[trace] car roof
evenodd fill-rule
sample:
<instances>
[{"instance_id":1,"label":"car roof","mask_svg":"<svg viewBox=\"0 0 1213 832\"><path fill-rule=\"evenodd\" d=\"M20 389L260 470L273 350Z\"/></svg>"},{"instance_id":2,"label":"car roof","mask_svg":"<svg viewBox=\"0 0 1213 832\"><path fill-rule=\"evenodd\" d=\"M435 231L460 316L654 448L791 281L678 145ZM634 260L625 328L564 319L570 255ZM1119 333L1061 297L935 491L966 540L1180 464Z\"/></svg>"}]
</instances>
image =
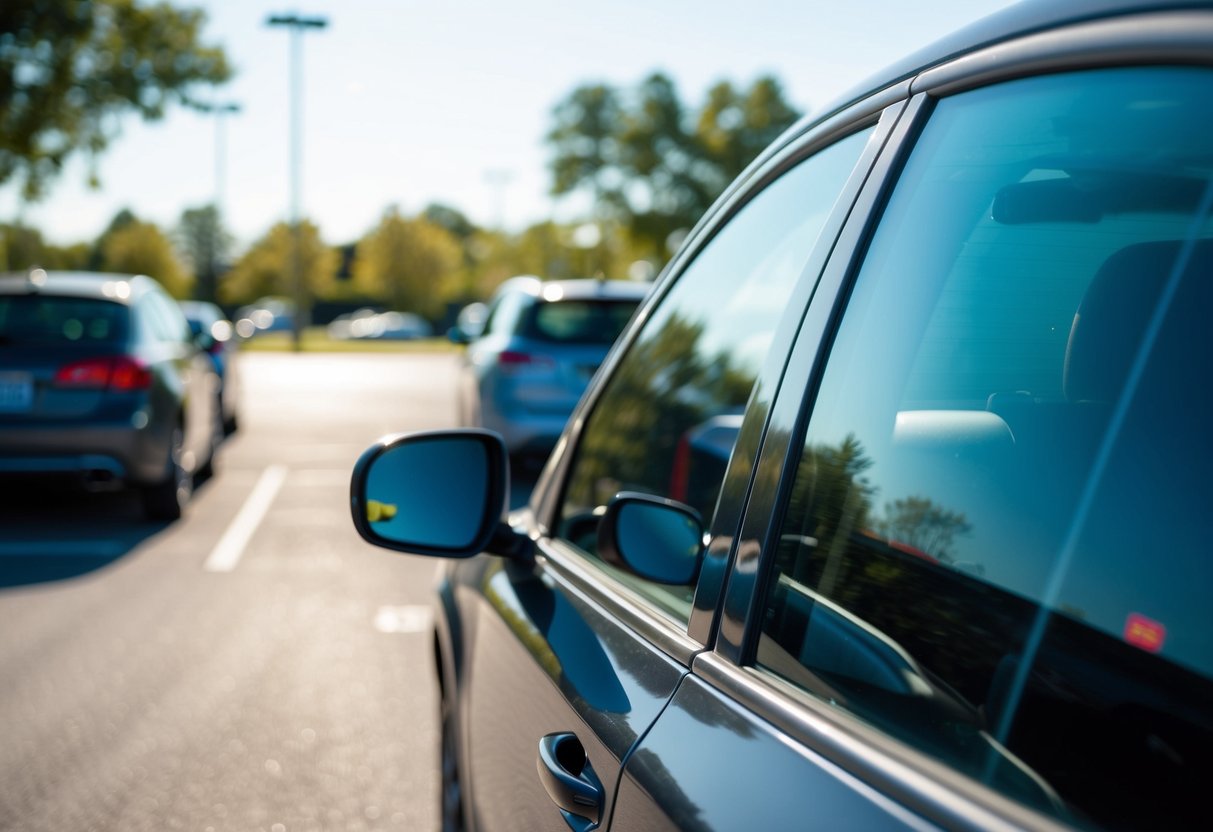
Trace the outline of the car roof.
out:
<instances>
[{"instance_id":1,"label":"car roof","mask_svg":"<svg viewBox=\"0 0 1213 832\"><path fill-rule=\"evenodd\" d=\"M653 284L635 281L622 280L588 279L542 280L535 276L526 275L512 278L502 283L497 292L498 295L516 291L549 301L576 299L596 299L641 300L647 295Z\"/></svg>"},{"instance_id":2,"label":"car roof","mask_svg":"<svg viewBox=\"0 0 1213 832\"><path fill-rule=\"evenodd\" d=\"M32 294L103 299L127 304L159 284L147 276L83 271L48 271L34 269L27 272L0 274L0 295ZM124 291L122 285L127 287Z\"/></svg>"},{"instance_id":3,"label":"car roof","mask_svg":"<svg viewBox=\"0 0 1213 832\"><path fill-rule=\"evenodd\" d=\"M804 117L785 132L757 161L761 161L792 138L805 132L874 93L912 78L928 69L1001 42L1064 26L1143 13L1213 9L1213 0L1041 0L1023 0L959 29L902 58L854 87L818 112Z\"/></svg>"}]
</instances>

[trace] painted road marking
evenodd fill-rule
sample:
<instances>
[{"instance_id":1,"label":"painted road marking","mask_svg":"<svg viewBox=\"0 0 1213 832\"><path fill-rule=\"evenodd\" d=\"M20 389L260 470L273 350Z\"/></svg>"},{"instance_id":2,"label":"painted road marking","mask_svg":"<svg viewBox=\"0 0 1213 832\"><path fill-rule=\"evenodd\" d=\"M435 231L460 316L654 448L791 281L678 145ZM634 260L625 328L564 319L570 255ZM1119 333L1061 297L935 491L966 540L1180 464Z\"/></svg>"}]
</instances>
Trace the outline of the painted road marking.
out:
<instances>
[{"instance_id":1,"label":"painted road marking","mask_svg":"<svg viewBox=\"0 0 1213 832\"><path fill-rule=\"evenodd\" d=\"M204 563L204 570L215 572L230 572L236 567L249 541L261 522L284 482L288 469L282 465L271 465L264 470L250 496Z\"/></svg>"},{"instance_id":2,"label":"painted road marking","mask_svg":"<svg viewBox=\"0 0 1213 832\"><path fill-rule=\"evenodd\" d=\"M415 633L427 631L430 627L432 615L430 608L425 606L383 606L377 611L374 622L375 628L381 632L388 633Z\"/></svg>"}]
</instances>

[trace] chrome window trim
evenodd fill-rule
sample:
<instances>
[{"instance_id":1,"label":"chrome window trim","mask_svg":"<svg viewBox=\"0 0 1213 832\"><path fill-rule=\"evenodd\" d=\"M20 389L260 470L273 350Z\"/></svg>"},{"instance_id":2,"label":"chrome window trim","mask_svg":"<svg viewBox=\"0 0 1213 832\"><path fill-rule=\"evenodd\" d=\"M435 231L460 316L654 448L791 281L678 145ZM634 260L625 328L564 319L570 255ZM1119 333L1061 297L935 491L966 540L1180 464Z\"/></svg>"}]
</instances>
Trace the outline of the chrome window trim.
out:
<instances>
[{"instance_id":1,"label":"chrome window trim","mask_svg":"<svg viewBox=\"0 0 1213 832\"><path fill-rule=\"evenodd\" d=\"M769 723L793 741L799 743L927 820L945 829L996 832L1029 829L1045 832L1062 832L1073 829L1053 818L1035 812L853 717L826 704L771 672L752 667L739 667L716 654L705 652L695 657L691 673L735 704L745 713Z\"/></svg>"},{"instance_id":2,"label":"chrome window trim","mask_svg":"<svg viewBox=\"0 0 1213 832\"><path fill-rule=\"evenodd\" d=\"M1213 65L1213 15L1207 10L1140 14L1077 24L980 49L922 73L911 82L912 91L940 97L1026 76L1130 65Z\"/></svg>"},{"instance_id":3,"label":"chrome window trim","mask_svg":"<svg viewBox=\"0 0 1213 832\"><path fill-rule=\"evenodd\" d=\"M593 565L586 556L570 544L558 539L545 538L537 541L536 573L550 577L605 611L607 615L635 634L638 639L645 642L688 669L695 656L706 648L687 636L685 623L663 612L642 595Z\"/></svg>"}]
</instances>

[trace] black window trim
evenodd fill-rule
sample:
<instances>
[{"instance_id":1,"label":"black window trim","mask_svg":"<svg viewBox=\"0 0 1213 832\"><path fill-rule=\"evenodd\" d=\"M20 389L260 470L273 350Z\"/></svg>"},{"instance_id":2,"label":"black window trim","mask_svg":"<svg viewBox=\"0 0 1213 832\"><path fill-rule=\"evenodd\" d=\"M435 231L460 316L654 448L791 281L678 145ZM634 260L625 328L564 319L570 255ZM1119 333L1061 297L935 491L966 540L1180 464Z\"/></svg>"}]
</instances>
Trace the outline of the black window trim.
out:
<instances>
[{"instance_id":1,"label":"black window trim","mask_svg":"<svg viewBox=\"0 0 1213 832\"><path fill-rule=\"evenodd\" d=\"M765 576L771 559L763 554L773 549L768 536L775 535L802 449L796 445L804 436L808 417L828 352L827 348L844 307L854 275L881 215L888 192L896 183L900 169L929 114L931 100L921 94L910 99L894 126L860 193L824 267L794 344L788 347L786 366L778 389L773 391L765 435L753 472L754 481L778 482L778 487L747 495L720 611L720 625L714 644L716 652L739 666L749 663L757 640L755 604L766 595Z\"/></svg>"}]
</instances>

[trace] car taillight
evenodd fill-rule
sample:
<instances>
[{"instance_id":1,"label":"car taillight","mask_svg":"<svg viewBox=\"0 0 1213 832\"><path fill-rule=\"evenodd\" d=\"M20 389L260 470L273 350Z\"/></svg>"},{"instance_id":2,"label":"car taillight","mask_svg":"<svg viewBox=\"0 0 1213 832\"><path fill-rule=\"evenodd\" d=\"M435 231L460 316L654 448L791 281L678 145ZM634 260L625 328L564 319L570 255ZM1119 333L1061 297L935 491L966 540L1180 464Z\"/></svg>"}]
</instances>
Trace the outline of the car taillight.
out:
<instances>
[{"instance_id":1,"label":"car taillight","mask_svg":"<svg viewBox=\"0 0 1213 832\"><path fill-rule=\"evenodd\" d=\"M498 354L497 359L498 365L504 370L508 371L527 368L532 369L552 369L555 365L554 360L546 356L510 350L505 350Z\"/></svg>"},{"instance_id":2,"label":"car taillight","mask_svg":"<svg viewBox=\"0 0 1213 832\"><path fill-rule=\"evenodd\" d=\"M54 377L55 385L61 387L93 389L110 389L120 391L130 391L146 389L151 385L152 373L141 363L129 356L113 356L87 359L65 365L58 370Z\"/></svg>"}]
</instances>

